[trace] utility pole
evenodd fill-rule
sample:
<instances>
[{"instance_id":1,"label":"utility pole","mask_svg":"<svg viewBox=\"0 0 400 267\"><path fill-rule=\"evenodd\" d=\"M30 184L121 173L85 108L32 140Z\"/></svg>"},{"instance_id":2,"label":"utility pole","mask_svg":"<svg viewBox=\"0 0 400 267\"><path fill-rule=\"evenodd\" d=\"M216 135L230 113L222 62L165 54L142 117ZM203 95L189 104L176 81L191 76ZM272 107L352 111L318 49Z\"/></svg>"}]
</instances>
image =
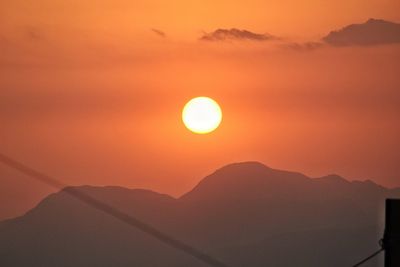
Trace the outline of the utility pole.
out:
<instances>
[{"instance_id":1,"label":"utility pole","mask_svg":"<svg viewBox=\"0 0 400 267\"><path fill-rule=\"evenodd\" d=\"M383 242L383 247L385 251L385 267L400 267L400 199L386 199L386 215L385 230Z\"/></svg>"}]
</instances>

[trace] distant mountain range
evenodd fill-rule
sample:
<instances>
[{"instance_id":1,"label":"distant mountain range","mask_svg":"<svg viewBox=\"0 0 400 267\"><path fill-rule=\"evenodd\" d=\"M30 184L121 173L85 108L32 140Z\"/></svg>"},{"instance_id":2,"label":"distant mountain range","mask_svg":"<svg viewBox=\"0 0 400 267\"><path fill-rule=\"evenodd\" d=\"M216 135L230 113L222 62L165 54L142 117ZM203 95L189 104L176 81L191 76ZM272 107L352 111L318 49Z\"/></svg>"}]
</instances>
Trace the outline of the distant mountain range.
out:
<instances>
[{"instance_id":1,"label":"distant mountain range","mask_svg":"<svg viewBox=\"0 0 400 267\"><path fill-rule=\"evenodd\" d=\"M350 182L337 175L331 175L319 178L311 178L299 173L272 169L257 162L244 162L225 166L206 177L191 191L177 199L151 191L108 186L104 187L82 186L78 189L146 222L175 237L215 256L233 267L290 266L325 267L350 266L377 249L377 243L383 232L384 200L389 197L400 197L400 189L388 189L369 181L358 181ZM41 203L23 216L0 223L0 266L9 267L25 266L38 267L136 266L141 267L195 267L206 266L195 259L163 244L151 237L73 198L63 190L45 198ZM378 259L365 266L381 266Z\"/></svg>"}]
</instances>

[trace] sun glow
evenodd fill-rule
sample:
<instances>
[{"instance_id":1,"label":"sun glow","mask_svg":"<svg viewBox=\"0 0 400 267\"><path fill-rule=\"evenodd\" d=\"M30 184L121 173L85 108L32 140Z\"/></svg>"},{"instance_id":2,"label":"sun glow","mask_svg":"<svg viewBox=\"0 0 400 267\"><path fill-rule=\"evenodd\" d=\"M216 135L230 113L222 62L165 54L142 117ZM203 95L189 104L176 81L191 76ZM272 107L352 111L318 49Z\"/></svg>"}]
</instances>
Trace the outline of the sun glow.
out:
<instances>
[{"instance_id":1,"label":"sun glow","mask_svg":"<svg viewBox=\"0 0 400 267\"><path fill-rule=\"evenodd\" d=\"M182 119L186 127L191 131L198 134L204 134L209 133L215 130L220 124L222 120L222 112L220 107L217 102L212 99L208 97L197 97L190 100L184 107L182 113Z\"/></svg>"}]
</instances>

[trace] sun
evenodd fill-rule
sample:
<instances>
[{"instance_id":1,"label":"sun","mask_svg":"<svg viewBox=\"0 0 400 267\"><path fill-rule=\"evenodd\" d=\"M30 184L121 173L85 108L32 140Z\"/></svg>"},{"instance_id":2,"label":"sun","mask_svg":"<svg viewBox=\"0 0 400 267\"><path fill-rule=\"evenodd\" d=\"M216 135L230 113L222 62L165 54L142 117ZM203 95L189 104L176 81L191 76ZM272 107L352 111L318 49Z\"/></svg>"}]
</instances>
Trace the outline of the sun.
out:
<instances>
[{"instance_id":1,"label":"sun","mask_svg":"<svg viewBox=\"0 0 400 267\"><path fill-rule=\"evenodd\" d=\"M184 107L182 113L182 119L186 127L191 131L198 134L206 134L211 132L215 130L220 124L222 120L222 112L220 107L216 101L208 97L201 96L191 99Z\"/></svg>"}]
</instances>

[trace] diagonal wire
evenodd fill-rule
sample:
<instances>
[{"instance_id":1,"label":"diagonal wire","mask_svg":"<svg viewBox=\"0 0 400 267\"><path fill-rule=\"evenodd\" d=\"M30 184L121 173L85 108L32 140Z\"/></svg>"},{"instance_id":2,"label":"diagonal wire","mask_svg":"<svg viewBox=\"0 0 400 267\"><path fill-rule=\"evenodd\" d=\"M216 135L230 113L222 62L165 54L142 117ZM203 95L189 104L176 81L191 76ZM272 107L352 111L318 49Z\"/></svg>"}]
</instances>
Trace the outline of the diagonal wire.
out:
<instances>
[{"instance_id":1,"label":"diagonal wire","mask_svg":"<svg viewBox=\"0 0 400 267\"><path fill-rule=\"evenodd\" d=\"M12 168L17 170L34 179L51 186L63 190L70 195L92 207L109 215L131 226L136 228L149 235L157 239L167 245L183 252L213 267L229 267L229 266L210 255L177 239L138 219L111 206L106 203L92 197L77 188L71 187L55 178L47 175L29 167L20 162L13 159L1 153L0 154L0 162Z\"/></svg>"},{"instance_id":2,"label":"diagonal wire","mask_svg":"<svg viewBox=\"0 0 400 267\"><path fill-rule=\"evenodd\" d=\"M361 261L354 265L353 266L353 267L357 267L360 266L365 263L379 254L383 251L385 250L382 248L380 249L379 250L375 252L371 255Z\"/></svg>"},{"instance_id":3,"label":"diagonal wire","mask_svg":"<svg viewBox=\"0 0 400 267\"><path fill-rule=\"evenodd\" d=\"M384 239L381 239L379 242L379 243L381 247L381 248L369 256L365 258L356 264L351 267L358 267L362 265L368 261L375 257L385 250L384 241Z\"/></svg>"}]
</instances>

